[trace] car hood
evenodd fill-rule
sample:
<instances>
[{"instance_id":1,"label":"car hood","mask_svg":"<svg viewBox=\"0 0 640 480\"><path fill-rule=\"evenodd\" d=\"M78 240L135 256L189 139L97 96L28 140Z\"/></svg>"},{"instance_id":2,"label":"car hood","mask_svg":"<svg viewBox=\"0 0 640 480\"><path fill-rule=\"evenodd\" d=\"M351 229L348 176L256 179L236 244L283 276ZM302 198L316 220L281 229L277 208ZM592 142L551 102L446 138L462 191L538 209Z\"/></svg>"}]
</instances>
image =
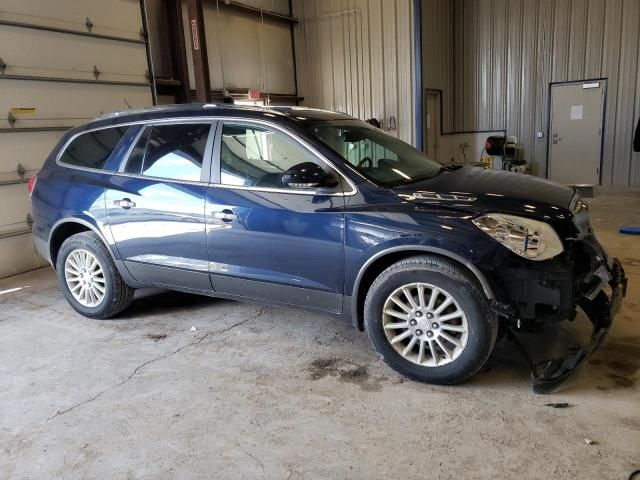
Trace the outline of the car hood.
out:
<instances>
[{"instance_id":1,"label":"car hood","mask_svg":"<svg viewBox=\"0 0 640 480\"><path fill-rule=\"evenodd\" d=\"M456 170L444 171L435 177L395 188L392 190L403 199L418 203L431 204L484 211L501 211L506 213L525 214L529 216L543 216L552 213L566 213L576 192L571 188L532 176L497 170L484 169L476 167L463 167Z\"/></svg>"}]
</instances>

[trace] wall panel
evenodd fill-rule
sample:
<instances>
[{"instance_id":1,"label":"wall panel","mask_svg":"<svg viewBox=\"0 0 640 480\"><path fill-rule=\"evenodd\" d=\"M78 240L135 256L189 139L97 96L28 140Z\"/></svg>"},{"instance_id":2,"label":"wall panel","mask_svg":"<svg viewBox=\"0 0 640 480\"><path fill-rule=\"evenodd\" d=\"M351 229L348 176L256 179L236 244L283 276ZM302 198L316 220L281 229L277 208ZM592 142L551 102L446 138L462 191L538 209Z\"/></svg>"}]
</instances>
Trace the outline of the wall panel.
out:
<instances>
[{"instance_id":1,"label":"wall panel","mask_svg":"<svg viewBox=\"0 0 640 480\"><path fill-rule=\"evenodd\" d=\"M507 105L506 123L505 127L511 130L512 134L517 134L520 130L520 121L521 83L520 79L523 69L522 48L523 0L508 0L507 9ZM475 102L475 99L469 97L468 102Z\"/></svg>"},{"instance_id":2,"label":"wall panel","mask_svg":"<svg viewBox=\"0 0 640 480\"><path fill-rule=\"evenodd\" d=\"M588 4L588 0L571 0L570 19L568 71L568 79L579 78L584 78L586 55L586 37L587 33L586 29L588 24L587 18Z\"/></svg>"},{"instance_id":3,"label":"wall panel","mask_svg":"<svg viewBox=\"0 0 640 480\"><path fill-rule=\"evenodd\" d=\"M640 186L640 169L631 150L633 128L640 114L640 72L638 54L640 47L640 2L636 0L457 0L451 1L423 0L423 27L449 20L453 29L452 40L427 33L427 40L423 44L423 66L444 72L424 72L425 84L442 84L444 98L453 97L453 130L478 130L506 128L508 134L517 136L524 147L525 157L531 164L535 174L546 176L547 137L549 83L556 82L608 78L605 127L603 143L602 180L603 185ZM451 62L440 60L437 51L450 44L453 55ZM441 10L443 2L448 4L453 11L448 18ZM453 80L448 83L440 80L453 71ZM544 138L538 139L535 132L543 132Z\"/></svg>"},{"instance_id":4,"label":"wall panel","mask_svg":"<svg viewBox=\"0 0 640 480\"><path fill-rule=\"evenodd\" d=\"M533 106L535 113L535 132L547 132L548 118L546 109L539 106L547 105L549 97L549 85L553 64L552 59L553 37L553 0L540 0L540 5L538 10L537 49L537 58L535 70L536 74L535 81L535 101ZM534 173L541 176L547 176L546 159L548 144L546 137L533 139L534 150L533 155L529 155L534 167ZM520 131L518 135L536 137L532 132Z\"/></svg>"},{"instance_id":5,"label":"wall panel","mask_svg":"<svg viewBox=\"0 0 640 480\"><path fill-rule=\"evenodd\" d=\"M612 173L612 185L622 185L629 182L631 173L631 147L637 118L634 114L635 98L638 70L638 43L640 11L640 2L636 0L624 0L622 8L622 26L621 37L623 41L620 48L620 56L618 86L619 92L616 108L616 129L614 139L614 157Z\"/></svg>"},{"instance_id":6,"label":"wall panel","mask_svg":"<svg viewBox=\"0 0 640 480\"><path fill-rule=\"evenodd\" d=\"M506 93L507 89L506 62L506 36L507 32L506 15L507 0L494 0L493 7L493 11L494 15L491 21L493 25L492 54L490 60L493 69L492 82L490 78L487 83L489 87L493 92L493 101L489 110L491 116L489 129L503 129L506 115Z\"/></svg>"},{"instance_id":7,"label":"wall panel","mask_svg":"<svg viewBox=\"0 0 640 480\"><path fill-rule=\"evenodd\" d=\"M413 5L411 0L293 0L294 16L301 20L294 28L296 43L296 58L299 94L305 98L304 105L339 110L364 119L376 117L390 133L410 142L415 142L414 100L413 31Z\"/></svg>"},{"instance_id":8,"label":"wall panel","mask_svg":"<svg viewBox=\"0 0 640 480\"><path fill-rule=\"evenodd\" d=\"M603 158L601 176L603 185L613 184L613 167L615 156L615 138L617 114L616 109L619 90L619 74L622 19L622 0L606 0L607 4L604 19L604 36L602 64L602 76L608 78L607 93L607 108L605 122L605 134L603 144Z\"/></svg>"}]
</instances>

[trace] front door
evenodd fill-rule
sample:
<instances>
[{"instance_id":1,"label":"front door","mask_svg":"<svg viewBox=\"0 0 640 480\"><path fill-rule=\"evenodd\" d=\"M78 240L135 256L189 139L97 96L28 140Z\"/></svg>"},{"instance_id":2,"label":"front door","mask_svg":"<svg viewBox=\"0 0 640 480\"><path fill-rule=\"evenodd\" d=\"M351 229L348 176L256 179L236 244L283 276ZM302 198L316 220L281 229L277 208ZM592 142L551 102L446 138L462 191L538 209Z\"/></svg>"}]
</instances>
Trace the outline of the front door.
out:
<instances>
[{"instance_id":1,"label":"front door","mask_svg":"<svg viewBox=\"0 0 640 480\"><path fill-rule=\"evenodd\" d=\"M344 275L344 198L341 183L335 188L323 190L298 189L282 184L283 173L294 165L305 162L315 162L327 170L332 170L317 155L287 133L263 124L239 121L219 123L212 169L212 184L207 193L207 233L212 283L215 291L229 295L299 305L335 312L341 312Z\"/></svg>"},{"instance_id":2,"label":"front door","mask_svg":"<svg viewBox=\"0 0 640 480\"><path fill-rule=\"evenodd\" d=\"M114 174L106 191L106 203L109 227L116 243L116 247L129 272L138 281L202 291L211 291L211 286L208 274L209 259L207 250L204 211L213 139L212 124L204 122L150 125L142 128L127 160L118 173Z\"/></svg>"},{"instance_id":3,"label":"front door","mask_svg":"<svg viewBox=\"0 0 640 480\"><path fill-rule=\"evenodd\" d=\"M605 95L605 81L551 85L551 119L549 145L549 179L562 184L591 186L599 184L603 127L603 119Z\"/></svg>"}]
</instances>

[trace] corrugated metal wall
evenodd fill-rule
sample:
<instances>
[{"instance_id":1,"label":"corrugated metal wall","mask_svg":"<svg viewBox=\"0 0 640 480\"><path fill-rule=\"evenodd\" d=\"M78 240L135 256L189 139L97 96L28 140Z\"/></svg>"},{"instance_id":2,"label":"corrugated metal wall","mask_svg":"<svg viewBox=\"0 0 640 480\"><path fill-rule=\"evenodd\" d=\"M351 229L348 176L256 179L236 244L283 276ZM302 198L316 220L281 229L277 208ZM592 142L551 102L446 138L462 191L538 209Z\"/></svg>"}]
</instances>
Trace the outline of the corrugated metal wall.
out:
<instances>
[{"instance_id":1,"label":"corrugated metal wall","mask_svg":"<svg viewBox=\"0 0 640 480\"><path fill-rule=\"evenodd\" d=\"M415 144L413 5L411 0L293 0L293 14L301 20L295 28L295 39L299 95L305 96L304 105L341 111L362 119L376 117L390 133Z\"/></svg>"},{"instance_id":2,"label":"corrugated metal wall","mask_svg":"<svg viewBox=\"0 0 640 480\"><path fill-rule=\"evenodd\" d=\"M506 129L509 134L518 136L524 147L527 159L533 164L534 173L544 176L546 172L548 105L549 83L603 77L608 79L608 88L602 174L603 185L640 186L640 154L632 154L633 129L640 113L640 0L453 0L423 0L423 43L425 87L440 88L453 97L453 119L445 119L445 129L450 125L456 130L493 130ZM452 20L453 35L443 27L437 27L445 33L436 36L424 30L428 27ZM428 69L450 69L448 73L427 74ZM452 66L441 56L453 50ZM536 139L536 131L545 132L545 138Z\"/></svg>"}]
</instances>

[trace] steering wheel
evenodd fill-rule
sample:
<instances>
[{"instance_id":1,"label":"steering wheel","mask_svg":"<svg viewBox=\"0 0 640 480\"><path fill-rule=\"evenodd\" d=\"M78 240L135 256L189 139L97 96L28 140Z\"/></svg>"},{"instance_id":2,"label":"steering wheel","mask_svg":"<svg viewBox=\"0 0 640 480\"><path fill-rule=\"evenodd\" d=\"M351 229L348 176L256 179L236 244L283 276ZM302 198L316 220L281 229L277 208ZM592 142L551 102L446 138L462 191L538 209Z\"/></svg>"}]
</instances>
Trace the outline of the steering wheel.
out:
<instances>
[{"instance_id":1,"label":"steering wheel","mask_svg":"<svg viewBox=\"0 0 640 480\"><path fill-rule=\"evenodd\" d=\"M373 162L371 158L372 157L363 157L359 162L357 166L358 168L363 167L368 163L370 168L373 167Z\"/></svg>"}]
</instances>

